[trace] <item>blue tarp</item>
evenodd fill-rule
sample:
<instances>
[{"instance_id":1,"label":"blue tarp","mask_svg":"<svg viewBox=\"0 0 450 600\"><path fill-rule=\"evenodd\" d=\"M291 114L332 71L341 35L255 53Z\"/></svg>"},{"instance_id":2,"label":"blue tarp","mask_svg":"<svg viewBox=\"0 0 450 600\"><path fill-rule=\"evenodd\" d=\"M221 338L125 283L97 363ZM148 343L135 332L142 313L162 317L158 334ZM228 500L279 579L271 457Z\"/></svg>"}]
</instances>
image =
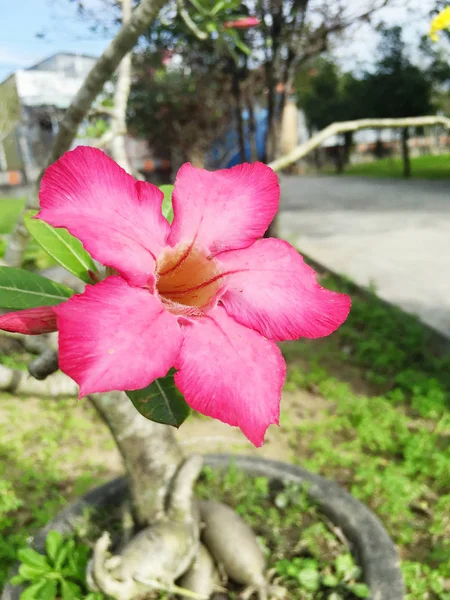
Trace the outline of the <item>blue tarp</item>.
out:
<instances>
[{"instance_id":1,"label":"blue tarp","mask_svg":"<svg viewBox=\"0 0 450 600\"><path fill-rule=\"evenodd\" d=\"M207 163L210 168L225 168L234 166L242 162L250 161L251 157L250 148L249 121L249 114L247 110L243 112L245 149L246 155L243 161L240 156L236 123L234 123L223 137L215 142L207 158ZM264 151L267 132L267 116L268 112L266 108L255 108L254 115L255 113L256 134L255 136L258 159L262 158Z\"/></svg>"}]
</instances>

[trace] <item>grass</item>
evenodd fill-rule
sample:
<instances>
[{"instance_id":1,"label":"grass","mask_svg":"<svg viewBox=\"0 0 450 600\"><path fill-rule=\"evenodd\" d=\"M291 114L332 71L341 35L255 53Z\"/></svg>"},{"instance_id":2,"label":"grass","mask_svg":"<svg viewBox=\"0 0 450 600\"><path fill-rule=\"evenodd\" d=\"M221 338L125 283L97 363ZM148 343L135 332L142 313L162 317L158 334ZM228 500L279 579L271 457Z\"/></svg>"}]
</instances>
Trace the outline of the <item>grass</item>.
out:
<instances>
[{"instance_id":1,"label":"grass","mask_svg":"<svg viewBox=\"0 0 450 600\"><path fill-rule=\"evenodd\" d=\"M450 595L450 416L448 409L450 386L450 356L438 350L430 333L412 316L382 303L374 296L360 296L353 294L353 306L348 320L334 336L317 342L302 341L285 344L283 348L289 365L287 388L293 390L299 387L312 391L327 401L319 419L291 425L289 415L284 415L283 426L290 431L290 441L297 461L307 468L336 480L374 510L379 516L399 547L410 600L449 600ZM349 292L354 287L339 278L325 277L321 282L327 287Z\"/></svg>"},{"instance_id":2,"label":"grass","mask_svg":"<svg viewBox=\"0 0 450 600\"><path fill-rule=\"evenodd\" d=\"M282 433L289 439L293 461L337 481L373 509L383 522L399 548L410 600L450 600L450 416L447 410L450 386L450 357L440 354L430 333L412 316L386 305L373 296L359 296L345 280L326 277L321 281L326 286L353 292L353 308L347 323L333 336L324 340L289 342L282 346L288 365L287 392L305 388L322 400L316 414L298 423L290 413L282 413ZM3 534L0 544L0 571L4 577L18 548L28 536L77 495L112 475L105 467L105 446L113 447L109 436L87 404L72 400L60 401L12 398L5 394L1 397L0 426L0 528Z\"/></svg>"},{"instance_id":3,"label":"grass","mask_svg":"<svg viewBox=\"0 0 450 600\"><path fill-rule=\"evenodd\" d=\"M19 399L0 393L0 542L0 590L19 546L23 546L30 535L45 524L72 499L111 477L111 470L105 467L105 451L110 461L113 442L88 404L79 402L75 399Z\"/></svg>"},{"instance_id":4,"label":"grass","mask_svg":"<svg viewBox=\"0 0 450 600\"><path fill-rule=\"evenodd\" d=\"M450 179L450 154L444 154L442 155L429 155L414 157L411 158L411 170L413 178L422 179ZM403 177L403 164L401 158L384 158L372 162L349 165L345 168L344 175L376 177L385 178L399 178Z\"/></svg>"}]
</instances>

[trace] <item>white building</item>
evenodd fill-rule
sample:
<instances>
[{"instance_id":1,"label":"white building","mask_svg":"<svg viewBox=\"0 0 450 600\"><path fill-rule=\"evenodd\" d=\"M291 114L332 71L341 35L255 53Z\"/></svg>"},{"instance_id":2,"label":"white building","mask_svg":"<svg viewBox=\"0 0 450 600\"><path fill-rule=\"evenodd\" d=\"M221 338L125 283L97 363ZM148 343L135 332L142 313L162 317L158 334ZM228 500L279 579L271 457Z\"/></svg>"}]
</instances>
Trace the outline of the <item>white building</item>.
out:
<instances>
[{"instance_id":1,"label":"white building","mask_svg":"<svg viewBox=\"0 0 450 600\"><path fill-rule=\"evenodd\" d=\"M70 104L96 60L96 57L67 53L58 53L27 69L19 70L0 83L0 173L18 173L28 181L34 181L49 151L61 117L64 111Z\"/></svg>"}]
</instances>

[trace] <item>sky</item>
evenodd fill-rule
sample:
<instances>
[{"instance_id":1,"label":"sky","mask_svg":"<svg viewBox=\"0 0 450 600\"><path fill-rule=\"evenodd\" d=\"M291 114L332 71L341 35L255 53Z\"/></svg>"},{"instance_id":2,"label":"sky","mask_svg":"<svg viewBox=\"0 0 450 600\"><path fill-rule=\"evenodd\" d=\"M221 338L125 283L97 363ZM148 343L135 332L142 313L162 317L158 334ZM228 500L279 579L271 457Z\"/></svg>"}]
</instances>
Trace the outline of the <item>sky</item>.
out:
<instances>
[{"instance_id":1,"label":"sky","mask_svg":"<svg viewBox=\"0 0 450 600\"><path fill-rule=\"evenodd\" d=\"M77 16L75 5L68 0L0 0L0 81L17 69L28 67L42 59L58 52L73 52L98 56L102 53L108 42L107 38L101 35L96 35L90 32L86 23L82 23ZM45 37L41 39L35 36L40 33L45 33Z\"/></svg>"},{"instance_id":2,"label":"sky","mask_svg":"<svg viewBox=\"0 0 450 600\"><path fill-rule=\"evenodd\" d=\"M80 20L77 16L75 4L69 0L0 0L0 82L15 70L27 67L52 54L65 51L99 56L109 41L106 36L89 32L89 24ZM405 38L412 46L428 29L429 23L428 15L434 4L434 0L391 0L393 6L379 11L375 20L384 20L391 24L406 25ZM353 30L336 46L335 51L344 69L350 70L368 65L373 58L378 36L366 25ZM84 0L86 4L98 9L103 0ZM362 4L361 0L346 0L357 9ZM45 33L44 39L36 36L41 33Z\"/></svg>"},{"instance_id":3,"label":"sky","mask_svg":"<svg viewBox=\"0 0 450 600\"><path fill-rule=\"evenodd\" d=\"M374 16L371 24L360 24L354 29L349 30L348 35L344 36L333 49L342 67L346 70L355 70L367 68L375 60L378 37L372 26L383 20L388 26L400 25L403 29L403 37L412 60L414 61L418 45L422 36L428 33L431 19L430 14L435 8L435 0L389 0L389 4L378 11ZM357 7L361 4L361 0L346 0Z\"/></svg>"}]
</instances>

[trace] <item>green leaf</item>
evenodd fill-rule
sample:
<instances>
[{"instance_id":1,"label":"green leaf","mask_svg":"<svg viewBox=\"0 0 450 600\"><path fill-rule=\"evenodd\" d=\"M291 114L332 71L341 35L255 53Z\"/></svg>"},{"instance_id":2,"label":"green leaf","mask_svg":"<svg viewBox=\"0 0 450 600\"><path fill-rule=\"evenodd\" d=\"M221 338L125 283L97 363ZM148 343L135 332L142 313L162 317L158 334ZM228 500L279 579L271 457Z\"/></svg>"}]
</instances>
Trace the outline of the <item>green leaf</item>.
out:
<instances>
[{"instance_id":1,"label":"green leaf","mask_svg":"<svg viewBox=\"0 0 450 600\"><path fill-rule=\"evenodd\" d=\"M332 592L328 597L328 599L326 600L344 600L342 596L339 594L335 592Z\"/></svg>"},{"instance_id":2,"label":"green leaf","mask_svg":"<svg viewBox=\"0 0 450 600\"><path fill-rule=\"evenodd\" d=\"M22 592L20 596L20 600L41 600L41 596L40 593L41 589L45 586L46 582L44 579L28 587Z\"/></svg>"},{"instance_id":3,"label":"green leaf","mask_svg":"<svg viewBox=\"0 0 450 600\"><path fill-rule=\"evenodd\" d=\"M51 569L50 567L46 568L41 566L42 567L33 566L22 563L19 568L19 574L23 579L27 581L31 581L38 580L45 576L45 574L49 573Z\"/></svg>"},{"instance_id":4,"label":"green leaf","mask_svg":"<svg viewBox=\"0 0 450 600\"><path fill-rule=\"evenodd\" d=\"M247 55L251 55L251 49L243 42L239 36L239 35L234 29L230 29L229 31L228 29L228 34L232 39L234 43L235 46L242 52Z\"/></svg>"},{"instance_id":5,"label":"green leaf","mask_svg":"<svg viewBox=\"0 0 450 600\"><path fill-rule=\"evenodd\" d=\"M319 571L312 568L307 568L301 570L298 574L297 578L302 587L309 591L317 591L320 586L320 576Z\"/></svg>"},{"instance_id":6,"label":"green leaf","mask_svg":"<svg viewBox=\"0 0 450 600\"><path fill-rule=\"evenodd\" d=\"M89 546L83 545L75 545L75 541L70 540L73 544L69 553L66 567L62 570L63 576L78 580L83 583L90 552Z\"/></svg>"},{"instance_id":7,"label":"green leaf","mask_svg":"<svg viewBox=\"0 0 450 600\"><path fill-rule=\"evenodd\" d=\"M57 553L54 563L54 568L58 571L60 571L66 561L67 557L74 549L75 543L73 539L68 539L60 548Z\"/></svg>"},{"instance_id":8,"label":"green leaf","mask_svg":"<svg viewBox=\"0 0 450 600\"><path fill-rule=\"evenodd\" d=\"M162 206L162 213L169 223L172 223L173 217L172 194L174 187L173 185L161 185L160 188L164 195Z\"/></svg>"},{"instance_id":9,"label":"green leaf","mask_svg":"<svg viewBox=\"0 0 450 600\"><path fill-rule=\"evenodd\" d=\"M19 575L14 575L9 581L10 584L14 586L16 586L22 584L25 580Z\"/></svg>"},{"instance_id":10,"label":"green leaf","mask_svg":"<svg viewBox=\"0 0 450 600\"><path fill-rule=\"evenodd\" d=\"M80 240L71 235L65 228L55 228L40 220L32 218L36 213L36 211L28 211L24 216L24 223L30 234L43 249L68 271L87 283L93 283L89 275L89 271L96 272L97 270L93 260L84 248Z\"/></svg>"},{"instance_id":11,"label":"green leaf","mask_svg":"<svg viewBox=\"0 0 450 600\"><path fill-rule=\"evenodd\" d=\"M224 8L227 3L226 0L219 0L219 2L217 2L211 10L210 13L211 16L214 16Z\"/></svg>"},{"instance_id":12,"label":"green leaf","mask_svg":"<svg viewBox=\"0 0 450 600\"><path fill-rule=\"evenodd\" d=\"M43 569L48 571L52 569L51 568L46 557L32 548L26 547L18 550L17 554L19 561L26 565Z\"/></svg>"},{"instance_id":13,"label":"green leaf","mask_svg":"<svg viewBox=\"0 0 450 600\"><path fill-rule=\"evenodd\" d=\"M338 556L335 560L335 565L336 571L338 575L345 576L349 574L355 567L353 559L350 554L343 554Z\"/></svg>"},{"instance_id":14,"label":"green leaf","mask_svg":"<svg viewBox=\"0 0 450 600\"><path fill-rule=\"evenodd\" d=\"M339 581L337 577L335 575L329 574L328 575L324 575L322 579L322 584L328 587L336 587L339 585Z\"/></svg>"},{"instance_id":15,"label":"green leaf","mask_svg":"<svg viewBox=\"0 0 450 600\"><path fill-rule=\"evenodd\" d=\"M57 531L50 531L46 537L45 543L46 551L48 556L51 560L54 565L55 561L58 553L62 546L64 542L62 535Z\"/></svg>"},{"instance_id":16,"label":"green leaf","mask_svg":"<svg viewBox=\"0 0 450 600\"><path fill-rule=\"evenodd\" d=\"M57 305L71 297L75 292L69 288L63 285L31 272L10 267L4 267L0 266L0 308L9 308L18 310L43 306L52 306Z\"/></svg>"},{"instance_id":17,"label":"green leaf","mask_svg":"<svg viewBox=\"0 0 450 600\"><path fill-rule=\"evenodd\" d=\"M208 15L209 13L209 11L204 8L197 0L190 0L191 3L197 10L201 15Z\"/></svg>"},{"instance_id":18,"label":"green leaf","mask_svg":"<svg viewBox=\"0 0 450 600\"><path fill-rule=\"evenodd\" d=\"M57 595L57 581L53 579L52 580L48 579L39 591L39 600L54 600Z\"/></svg>"},{"instance_id":19,"label":"green leaf","mask_svg":"<svg viewBox=\"0 0 450 600\"><path fill-rule=\"evenodd\" d=\"M362 583L357 583L350 586L347 586L350 591L356 596L359 598L368 598L370 594L370 590L369 590L368 586Z\"/></svg>"},{"instance_id":20,"label":"green leaf","mask_svg":"<svg viewBox=\"0 0 450 600\"><path fill-rule=\"evenodd\" d=\"M82 596L81 588L75 583L62 579L61 584L62 600L79 600Z\"/></svg>"},{"instance_id":21,"label":"green leaf","mask_svg":"<svg viewBox=\"0 0 450 600\"><path fill-rule=\"evenodd\" d=\"M182 395L175 386L172 371L166 377L157 379L147 387L140 390L126 392L136 409L147 419L155 422L170 425L178 428L190 414L190 409Z\"/></svg>"},{"instance_id":22,"label":"green leaf","mask_svg":"<svg viewBox=\"0 0 450 600\"><path fill-rule=\"evenodd\" d=\"M205 24L205 28L208 33L212 33L217 31L217 25L214 21L210 21Z\"/></svg>"}]
</instances>

